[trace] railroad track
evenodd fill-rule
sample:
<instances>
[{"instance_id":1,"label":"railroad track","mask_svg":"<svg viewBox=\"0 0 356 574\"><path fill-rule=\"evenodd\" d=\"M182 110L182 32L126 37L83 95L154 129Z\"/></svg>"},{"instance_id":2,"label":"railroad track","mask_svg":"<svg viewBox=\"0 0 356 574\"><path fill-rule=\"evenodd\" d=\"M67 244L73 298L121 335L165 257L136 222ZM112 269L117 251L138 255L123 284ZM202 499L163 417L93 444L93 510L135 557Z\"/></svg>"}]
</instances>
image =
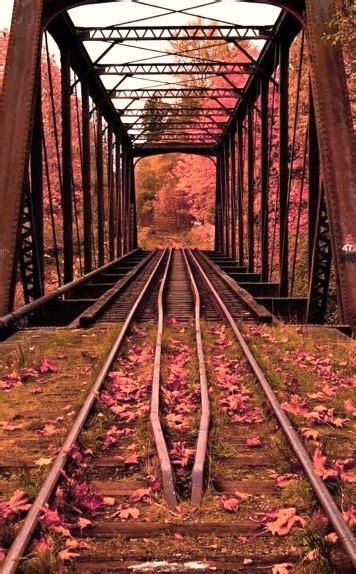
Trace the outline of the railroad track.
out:
<instances>
[{"instance_id":1,"label":"railroad track","mask_svg":"<svg viewBox=\"0 0 356 574\"><path fill-rule=\"evenodd\" d=\"M159 515L146 521L126 522L111 519L110 511L88 528L86 534L97 548L106 540L129 540L152 539L161 536L171 543L184 538L187 552L192 538L198 537L219 538L233 537L228 546L228 561L222 560L216 551L210 560L201 560L207 551L203 546L203 554L195 549L190 551L191 563L168 556L168 560L159 564L159 549L148 552L134 548L116 550L117 558L82 557L64 571L90 572L171 571L188 572L194 567L217 572L258 571L260 567L267 568L277 559L276 555L262 558L260 564L245 565L235 552L236 536L254 537L259 533L260 525L246 519L216 520L216 515L193 514L200 504L204 510L204 494L214 487L224 503L228 503L230 495L237 491L250 498L264 490L268 493L274 489L261 470L272 467L267 454L246 455L246 431L256 430L261 435L282 431L299 466L309 482L321 507L335 530L351 564L356 565L356 551L352 534L324 483L315 473L311 459L282 409L277 398L237 324L238 321L257 322L256 309L238 296L215 274L206 257L192 250L164 250L154 254L140 275L134 278L129 289L107 295L86 314L96 321L124 321L120 331L65 441L3 563L2 574L16 573L19 561L28 548L47 503L51 504L70 458L68 453L96 419L93 412L105 395L108 407L111 384L122 366L135 361L151 370L151 381L140 382L140 393L145 397L146 403L136 402L145 422L146 439L152 443L141 462L141 467L156 469L156 474L149 484L136 479L136 462L126 464L122 457L94 456L88 463L104 475L112 468L111 481L95 480L94 486L100 485L106 495L138 497L137 491L146 490L147 499L154 495L158 499ZM213 435L209 437L212 416L217 420L225 411L230 419L248 413L249 423L236 426L227 420L220 438L232 448L225 468L240 478L228 481L214 476L211 469ZM249 405L244 412L245 401L255 398L235 377L237 368L247 378L249 368L263 398L261 407ZM241 349L240 360L226 360L225 345L230 345L226 335L229 328ZM134 359L135 348L147 348L146 322L153 333L152 351L144 361ZM185 429L184 402L192 405L191 421L195 428ZM224 377L230 381L233 389L226 392L219 378L221 362L225 367ZM138 419L134 418L132 424L123 423L116 431L134 432ZM242 406L233 411L231 400L237 393L241 389ZM124 399L113 406L119 421L126 404ZM207 368L209 357L203 353L206 348L218 350L212 355L209 374ZM178 510L181 503L190 509L182 521ZM218 338L213 344L203 333L205 329ZM74 528L72 535L83 540L83 533ZM146 421L148 412L152 430L153 438ZM296 559L288 555L286 560L281 549L283 562ZM197 376L188 382L188 375L195 372ZM173 431L166 422L174 419ZM210 327L201 324L202 315ZM183 343L189 334L190 345ZM122 511L131 511L124 503ZM104 549L100 553L116 554ZM141 556L150 556L146 562Z\"/></svg>"}]
</instances>

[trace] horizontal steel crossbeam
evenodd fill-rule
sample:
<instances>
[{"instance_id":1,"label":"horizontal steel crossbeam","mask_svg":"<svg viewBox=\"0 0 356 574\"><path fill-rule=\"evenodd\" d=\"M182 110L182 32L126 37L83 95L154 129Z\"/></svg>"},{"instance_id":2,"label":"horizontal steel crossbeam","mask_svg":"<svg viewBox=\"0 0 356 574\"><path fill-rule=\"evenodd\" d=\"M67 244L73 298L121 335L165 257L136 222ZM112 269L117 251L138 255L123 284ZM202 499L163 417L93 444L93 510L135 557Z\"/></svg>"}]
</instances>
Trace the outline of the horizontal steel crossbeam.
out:
<instances>
[{"instance_id":1,"label":"horizontal steel crossbeam","mask_svg":"<svg viewBox=\"0 0 356 574\"><path fill-rule=\"evenodd\" d=\"M213 74L222 75L227 74L232 75L252 73L255 69L255 66L249 62L239 62L235 63L227 62L203 62L185 63L163 62L161 63L116 64L105 64L97 65L96 68L100 75L151 75L174 74L186 75L191 74Z\"/></svg>"},{"instance_id":2,"label":"horizontal steel crossbeam","mask_svg":"<svg viewBox=\"0 0 356 574\"><path fill-rule=\"evenodd\" d=\"M266 40L273 38L273 26L249 26L245 27L236 25L232 26L216 26L212 25L202 26L197 26L191 25L175 27L171 26L165 27L156 26L150 27L145 26L129 27L96 27L92 28L82 27L77 27L77 34L82 41L106 41L115 42L132 41L173 40L212 40L221 39L230 41L263 39Z\"/></svg>"},{"instance_id":3,"label":"horizontal steel crossbeam","mask_svg":"<svg viewBox=\"0 0 356 574\"><path fill-rule=\"evenodd\" d=\"M196 116L201 114L205 116L209 116L212 115L221 117L222 116L226 117L230 113L234 110L230 108L209 107L209 109L202 107L197 107L193 106L191 107L182 107L176 108L166 107L158 108L160 107L154 109L154 114L159 115L163 117L169 114L170 117L178 117L182 116L187 117ZM118 113L122 117L140 117L144 112L144 108L130 108L125 110L116 108Z\"/></svg>"},{"instance_id":4,"label":"horizontal steel crossbeam","mask_svg":"<svg viewBox=\"0 0 356 574\"><path fill-rule=\"evenodd\" d=\"M200 98L208 98L237 97L241 94L241 89L223 88L185 88L183 89L161 89L157 90L153 89L137 89L115 90L111 92L111 97L114 99L138 99L136 100L151 98L173 98L173 99L181 97Z\"/></svg>"}]
</instances>

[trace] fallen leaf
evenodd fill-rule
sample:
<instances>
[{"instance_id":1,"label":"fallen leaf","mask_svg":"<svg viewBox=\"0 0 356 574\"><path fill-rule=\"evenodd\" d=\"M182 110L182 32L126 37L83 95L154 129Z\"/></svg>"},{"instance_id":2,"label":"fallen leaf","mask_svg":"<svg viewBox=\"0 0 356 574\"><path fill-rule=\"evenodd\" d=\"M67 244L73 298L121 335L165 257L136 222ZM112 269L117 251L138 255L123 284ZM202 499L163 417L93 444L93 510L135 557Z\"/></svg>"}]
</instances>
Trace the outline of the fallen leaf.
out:
<instances>
[{"instance_id":1,"label":"fallen leaf","mask_svg":"<svg viewBox=\"0 0 356 574\"><path fill-rule=\"evenodd\" d=\"M235 498L227 498L223 497L221 500L224 510L228 511L229 512L237 512L239 509L239 500Z\"/></svg>"},{"instance_id":2,"label":"fallen leaf","mask_svg":"<svg viewBox=\"0 0 356 574\"><path fill-rule=\"evenodd\" d=\"M51 362L46 358L44 358L41 362L39 366L39 370L41 374L52 373L57 371L57 369L52 362Z\"/></svg>"},{"instance_id":3,"label":"fallen leaf","mask_svg":"<svg viewBox=\"0 0 356 574\"><path fill-rule=\"evenodd\" d=\"M81 517L79 517L77 523L77 525L80 530L81 531L88 527L92 525L92 521L88 519Z\"/></svg>"},{"instance_id":4,"label":"fallen leaf","mask_svg":"<svg viewBox=\"0 0 356 574\"><path fill-rule=\"evenodd\" d=\"M314 453L313 458L313 464L316 474L324 480L328 478L336 478L339 474L338 470L332 469L326 469L325 464L327 457L322 455L323 454L320 448L317 448Z\"/></svg>"},{"instance_id":5,"label":"fallen leaf","mask_svg":"<svg viewBox=\"0 0 356 574\"><path fill-rule=\"evenodd\" d=\"M149 488L141 488L136 490L131 494L131 498L134 502L138 502L141 501L149 504L150 503L152 499L151 495L152 491L152 487L147 487Z\"/></svg>"},{"instance_id":6,"label":"fallen leaf","mask_svg":"<svg viewBox=\"0 0 356 574\"><path fill-rule=\"evenodd\" d=\"M314 441L318 439L319 435L318 431L312 429L307 427L304 427L300 429L300 434L306 438L308 440L314 440Z\"/></svg>"},{"instance_id":7,"label":"fallen leaf","mask_svg":"<svg viewBox=\"0 0 356 574\"><path fill-rule=\"evenodd\" d=\"M247 446L252 447L258 447L262 446L262 442L260 438L256 437L248 437L246 440L246 442Z\"/></svg>"},{"instance_id":8,"label":"fallen leaf","mask_svg":"<svg viewBox=\"0 0 356 574\"><path fill-rule=\"evenodd\" d=\"M65 549L61 551L60 551L58 555L61 560L63 561L67 561L72 560L80 556L80 553L74 552L70 551L72 550Z\"/></svg>"},{"instance_id":9,"label":"fallen leaf","mask_svg":"<svg viewBox=\"0 0 356 574\"><path fill-rule=\"evenodd\" d=\"M120 509L119 516L122 520L126 520L130 518L136 519L140 516L140 512L137 508L132 507L126 508L125 508L121 510Z\"/></svg>"},{"instance_id":10,"label":"fallen leaf","mask_svg":"<svg viewBox=\"0 0 356 574\"><path fill-rule=\"evenodd\" d=\"M234 494L243 501L246 500L250 499L248 498L253 498L253 495L251 494L239 491L235 491Z\"/></svg>"},{"instance_id":11,"label":"fallen leaf","mask_svg":"<svg viewBox=\"0 0 356 574\"><path fill-rule=\"evenodd\" d=\"M139 464L139 455L135 454L132 454L124 460L124 464L127 465L134 465Z\"/></svg>"},{"instance_id":12,"label":"fallen leaf","mask_svg":"<svg viewBox=\"0 0 356 574\"><path fill-rule=\"evenodd\" d=\"M288 570L293 567L293 564L291 563L280 563L272 566L272 574L288 574Z\"/></svg>"},{"instance_id":13,"label":"fallen leaf","mask_svg":"<svg viewBox=\"0 0 356 574\"><path fill-rule=\"evenodd\" d=\"M46 466L50 464L52 460L52 458L48 458L42 457L34 461L35 464L40 467L42 466Z\"/></svg>"}]
</instances>

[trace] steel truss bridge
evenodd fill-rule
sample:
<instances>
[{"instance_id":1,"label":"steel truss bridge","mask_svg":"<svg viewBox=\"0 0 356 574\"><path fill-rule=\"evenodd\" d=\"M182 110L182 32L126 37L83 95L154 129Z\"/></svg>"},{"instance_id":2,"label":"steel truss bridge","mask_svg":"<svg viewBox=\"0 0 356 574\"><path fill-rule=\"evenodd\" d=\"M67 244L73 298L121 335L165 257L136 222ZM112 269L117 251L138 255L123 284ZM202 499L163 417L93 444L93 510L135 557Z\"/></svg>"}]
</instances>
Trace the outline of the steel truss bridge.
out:
<instances>
[{"instance_id":1,"label":"steel truss bridge","mask_svg":"<svg viewBox=\"0 0 356 574\"><path fill-rule=\"evenodd\" d=\"M244 26L226 22L181 26L143 26L140 22L106 27L76 27L67 11L74 7L103 2L90 0L15 0L0 106L0 316L13 311L16 285L20 276L25 300L29 304L44 295L44 193L59 184L61 211L54 248L59 285L73 281L77 239L76 204L78 193L83 197L82 271L83 275L137 248L134 166L138 158L164 153L183 152L211 157L216 166L215 250L243 267L257 285L250 289L274 312L287 308L290 315L303 316L310 323L324 322L332 267L335 275L340 321L356 329L356 290L355 255L356 189L352 157L352 120L340 45L325 42L326 23L336 10L336 0L277 0L268 2L283 9L273 26ZM298 113L290 103L290 46L301 31L308 56L309 94L304 167L308 209L307 268L304 297L295 297L291 288L291 245L290 228L294 216L290 209L295 129ZM109 59L127 45L147 47L146 41L193 42L230 43L239 55L235 63L194 56L180 47L177 60L169 50L156 50L165 61L155 62L143 50L141 61L119 63ZM49 158L44 136L43 67L40 49L47 47L47 76L57 157ZM47 35L51 35L60 50L60 102L55 99ZM77 160L73 148L73 125L76 121L80 144L81 182L73 182L73 165ZM148 129L143 106L146 100L153 106L157 130ZM271 150L278 154L277 192L271 188ZM271 279L271 241L276 248L277 274ZM88 55L91 42L104 49L94 62ZM248 41L263 43L257 58L246 47ZM167 13L192 15L177 2ZM277 225L272 233L271 214L278 213ZM53 160L58 169L55 182L50 167ZM55 253L58 241L63 245L61 255ZM273 117L278 135L272 140ZM260 160L256 162L256 145L260 151ZM117 3L118 15L125 4ZM149 86L143 78L151 78Z\"/></svg>"}]
</instances>

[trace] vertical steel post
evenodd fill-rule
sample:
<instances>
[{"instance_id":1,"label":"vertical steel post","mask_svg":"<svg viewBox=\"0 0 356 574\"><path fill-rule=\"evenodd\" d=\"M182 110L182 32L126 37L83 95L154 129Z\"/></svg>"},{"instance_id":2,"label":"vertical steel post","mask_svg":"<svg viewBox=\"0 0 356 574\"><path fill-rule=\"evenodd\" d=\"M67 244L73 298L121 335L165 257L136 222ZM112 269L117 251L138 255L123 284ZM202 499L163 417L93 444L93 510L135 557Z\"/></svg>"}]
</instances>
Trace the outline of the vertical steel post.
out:
<instances>
[{"instance_id":1,"label":"vertical steel post","mask_svg":"<svg viewBox=\"0 0 356 574\"><path fill-rule=\"evenodd\" d=\"M115 162L116 166L115 179L116 201L116 231L117 235L116 248L116 256L121 258L122 252L122 190L121 167L121 150L120 141L118 135L116 135L115 146Z\"/></svg>"},{"instance_id":2,"label":"vertical steel post","mask_svg":"<svg viewBox=\"0 0 356 574\"><path fill-rule=\"evenodd\" d=\"M289 248L288 225L288 191L289 169L289 136L288 132L289 104L288 99L289 77L289 45L282 41L279 47L280 82L279 121L279 220L279 241L280 263L280 297L288 297L288 260Z\"/></svg>"},{"instance_id":3,"label":"vertical steel post","mask_svg":"<svg viewBox=\"0 0 356 574\"><path fill-rule=\"evenodd\" d=\"M237 258L236 231L236 200L237 190L236 167L236 126L230 137L230 150L231 172L231 179L230 183L231 189L231 256L235 262Z\"/></svg>"},{"instance_id":4,"label":"vertical steel post","mask_svg":"<svg viewBox=\"0 0 356 574\"><path fill-rule=\"evenodd\" d=\"M134 161L132 155L130 155L130 160L131 182L131 195L132 217L132 231L131 235L132 239L132 249L136 249L138 246L137 222L136 198L135 177L135 166Z\"/></svg>"},{"instance_id":5,"label":"vertical steel post","mask_svg":"<svg viewBox=\"0 0 356 574\"><path fill-rule=\"evenodd\" d=\"M42 99L41 64L39 59L37 66L34 121L32 135L31 160L31 190L33 210L33 218L38 260L39 275L33 277L35 297L39 297L43 294L44 264L44 239L43 216L43 159L42 136Z\"/></svg>"},{"instance_id":6,"label":"vertical steel post","mask_svg":"<svg viewBox=\"0 0 356 574\"><path fill-rule=\"evenodd\" d=\"M12 306L13 292L13 272L15 267L17 235L23 201L24 180L27 175L25 168L27 164L33 114L33 102L35 75L33 72L40 55L42 0L34 0L30 2L23 0L16 0L14 4L13 15L8 46L8 50L0 101L0 203L6 211L6 217L2 217L2 223L0 227L0 315L9 311Z\"/></svg>"},{"instance_id":7,"label":"vertical steel post","mask_svg":"<svg viewBox=\"0 0 356 574\"><path fill-rule=\"evenodd\" d=\"M269 86L269 79L263 75L261 78L261 160L261 263L262 281L268 281L269 267L268 263L269 249L268 235L269 231L268 225L269 213L269 191L268 187L269 173L269 158L268 123L268 108Z\"/></svg>"},{"instance_id":8,"label":"vertical steel post","mask_svg":"<svg viewBox=\"0 0 356 574\"><path fill-rule=\"evenodd\" d=\"M227 256L227 229L226 225L227 219L226 191L226 165L225 148L224 143L222 143L221 156L221 166L220 164L221 170L221 195L222 217L222 253Z\"/></svg>"},{"instance_id":9,"label":"vertical steel post","mask_svg":"<svg viewBox=\"0 0 356 574\"><path fill-rule=\"evenodd\" d=\"M103 265L105 260L104 247L104 221L105 217L104 208L104 187L103 164L103 128L102 113L99 107L97 113L97 135L96 158L97 180L97 209L98 243L98 262L99 266Z\"/></svg>"},{"instance_id":10,"label":"vertical steel post","mask_svg":"<svg viewBox=\"0 0 356 574\"><path fill-rule=\"evenodd\" d=\"M92 270L92 216L91 193L91 160L90 137L90 119L88 82L84 79L81 84L82 106L82 171L83 193L83 217L84 239L84 272L87 273Z\"/></svg>"},{"instance_id":11,"label":"vertical steel post","mask_svg":"<svg viewBox=\"0 0 356 574\"><path fill-rule=\"evenodd\" d=\"M315 241L315 235L318 222L317 218L319 197L320 193L320 174L319 151L317 136L317 132L313 99L310 88L309 95L309 118L308 135L309 143L308 166L308 175L309 179L308 186L308 263L309 279L310 281L313 258L313 253Z\"/></svg>"},{"instance_id":12,"label":"vertical steel post","mask_svg":"<svg viewBox=\"0 0 356 574\"><path fill-rule=\"evenodd\" d=\"M247 209L248 225L248 270L250 273L254 272L254 128L253 107L252 103L248 103L248 131L247 135L248 141L248 205Z\"/></svg>"},{"instance_id":13,"label":"vertical steel post","mask_svg":"<svg viewBox=\"0 0 356 574\"><path fill-rule=\"evenodd\" d=\"M63 46L61 49L61 77L62 99L62 181L63 193L62 197L63 217L63 244L64 266L64 284L73 280L73 199L72 176L72 144L71 121L71 78L70 74L71 66L71 55L69 47Z\"/></svg>"},{"instance_id":14,"label":"vertical steel post","mask_svg":"<svg viewBox=\"0 0 356 574\"><path fill-rule=\"evenodd\" d=\"M354 166L354 153L352 116L343 60L341 41L335 45L325 40L324 34L329 32L328 24L336 9L336 0L306 0L306 25L308 49L310 60L311 79L320 153L320 160L330 228L330 234L339 304L342 322L350 325L356 333L356 297L355 248L356 241L355 232L356 210L356 174ZM353 245L353 252L347 251L349 245Z\"/></svg>"},{"instance_id":15,"label":"vertical steel post","mask_svg":"<svg viewBox=\"0 0 356 574\"><path fill-rule=\"evenodd\" d=\"M107 169L108 199L109 205L109 258L111 262L115 256L115 232L114 219L115 207L114 202L115 196L114 192L113 169L113 131L111 126L109 124L108 129L108 144Z\"/></svg>"},{"instance_id":16,"label":"vertical steel post","mask_svg":"<svg viewBox=\"0 0 356 574\"><path fill-rule=\"evenodd\" d=\"M129 205L128 196L128 153L127 146L124 144L122 147L122 213L123 235L123 254L126 254L128 251L128 238L129 230L128 203Z\"/></svg>"},{"instance_id":17,"label":"vertical steel post","mask_svg":"<svg viewBox=\"0 0 356 574\"><path fill-rule=\"evenodd\" d=\"M243 155L244 151L243 147L243 124L242 120L239 120L237 126L237 134L238 156L238 184L237 207L238 229L238 250L239 254L238 257L239 265L242 266L244 265L244 227L243 208L244 174L244 159Z\"/></svg>"},{"instance_id":18,"label":"vertical steel post","mask_svg":"<svg viewBox=\"0 0 356 574\"><path fill-rule=\"evenodd\" d=\"M228 135L224 145L224 172L225 194L226 216L225 226L226 228L226 253L230 258L231 256L231 195L230 167L229 142L229 137Z\"/></svg>"},{"instance_id":19,"label":"vertical steel post","mask_svg":"<svg viewBox=\"0 0 356 574\"><path fill-rule=\"evenodd\" d=\"M216 164L216 191L215 214L215 235L214 248L216 252L221 252L222 248L222 232L221 209L221 168L220 164L221 162L220 157L218 154Z\"/></svg>"}]
</instances>

